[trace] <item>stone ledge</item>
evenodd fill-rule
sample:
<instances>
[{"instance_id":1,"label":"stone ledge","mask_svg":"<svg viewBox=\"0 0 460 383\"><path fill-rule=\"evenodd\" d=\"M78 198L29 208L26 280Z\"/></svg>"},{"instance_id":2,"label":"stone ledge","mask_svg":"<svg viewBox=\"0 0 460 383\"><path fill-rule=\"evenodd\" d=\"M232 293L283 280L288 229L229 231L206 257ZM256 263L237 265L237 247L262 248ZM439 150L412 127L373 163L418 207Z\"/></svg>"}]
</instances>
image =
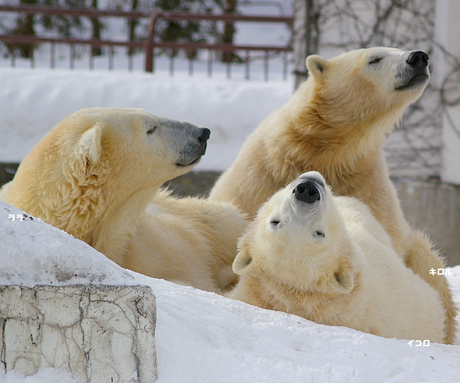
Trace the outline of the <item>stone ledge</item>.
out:
<instances>
[{"instance_id":1,"label":"stone ledge","mask_svg":"<svg viewBox=\"0 0 460 383\"><path fill-rule=\"evenodd\" d=\"M92 285L46 286L42 285L32 288L17 286L0 286L0 359L7 371L13 369L27 376L35 374L40 367L57 367L69 370L78 378L94 383L122 383L137 373L138 383L151 383L157 379L155 341L156 305L155 298L150 288L145 286L100 286Z\"/></svg>"}]
</instances>

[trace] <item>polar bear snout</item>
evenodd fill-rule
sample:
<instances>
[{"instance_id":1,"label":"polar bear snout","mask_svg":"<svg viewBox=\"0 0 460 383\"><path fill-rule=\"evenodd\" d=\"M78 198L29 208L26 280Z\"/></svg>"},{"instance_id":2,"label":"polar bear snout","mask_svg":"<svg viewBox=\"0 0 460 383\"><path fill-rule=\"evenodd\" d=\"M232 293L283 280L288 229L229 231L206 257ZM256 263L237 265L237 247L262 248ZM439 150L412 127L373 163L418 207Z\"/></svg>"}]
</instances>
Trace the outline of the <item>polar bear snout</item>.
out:
<instances>
[{"instance_id":1,"label":"polar bear snout","mask_svg":"<svg viewBox=\"0 0 460 383\"><path fill-rule=\"evenodd\" d=\"M189 124L193 129L193 133L186 145L180 151L179 155L179 159L175 164L180 167L184 167L194 165L198 163L201 158L206 152L207 145L207 141L210 136L210 130L206 128L199 128L190 124Z\"/></svg>"},{"instance_id":2,"label":"polar bear snout","mask_svg":"<svg viewBox=\"0 0 460 383\"><path fill-rule=\"evenodd\" d=\"M426 85L430 76L428 64L429 64L429 57L424 51L412 51L406 53L406 59L400 64L397 77L399 80L396 84L395 89L397 91L414 89L418 91L422 86Z\"/></svg>"},{"instance_id":3,"label":"polar bear snout","mask_svg":"<svg viewBox=\"0 0 460 383\"><path fill-rule=\"evenodd\" d=\"M197 146L197 155L201 157L205 154L207 146L207 140L209 139L211 132L209 129L205 128L198 128L199 130L197 140L198 141Z\"/></svg>"},{"instance_id":4,"label":"polar bear snout","mask_svg":"<svg viewBox=\"0 0 460 383\"><path fill-rule=\"evenodd\" d=\"M311 180L307 180L299 184L294 188L293 192L297 200L310 204L312 204L321 199L321 195L318 187L319 185L315 182Z\"/></svg>"},{"instance_id":5,"label":"polar bear snout","mask_svg":"<svg viewBox=\"0 0 460 383\"><path fill-rule=\"evenodd\" d=\"M198 138L199 141L206 143L210 136L210 130L206 128L200 128L202 132L201 133Z\"/></svg>"},{"instance_id":6,"label":"polar bear snout","mask_svg":"<svg viewBox=\"0 0 460 383\"><path fill-rule=\"evenodd\" d=\"M421 51L413 51L415 52L411 52L407 60L406 61L410 66L416 69L422 69L427 67L428 65L429 57L425 52Z\"/></svg>"}]
</instances>

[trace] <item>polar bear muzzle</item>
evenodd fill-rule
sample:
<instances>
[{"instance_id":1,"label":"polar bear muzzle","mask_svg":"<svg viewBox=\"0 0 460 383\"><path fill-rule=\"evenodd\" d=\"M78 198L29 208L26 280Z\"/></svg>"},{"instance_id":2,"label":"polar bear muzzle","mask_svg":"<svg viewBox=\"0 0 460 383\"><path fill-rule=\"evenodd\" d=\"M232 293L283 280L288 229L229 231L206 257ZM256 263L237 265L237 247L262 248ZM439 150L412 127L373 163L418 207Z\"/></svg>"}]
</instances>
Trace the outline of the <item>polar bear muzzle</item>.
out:
<instances>
[{"instance_id":1,"label":"polar bear muzzle","mask_svg":"<svg viewBox=\"0 0 460 383\"><path fill-rule=\"evenodd\" d=\"M417 87L426 83L430 76L428 68L429 56L425 52L421 51L413 51L409 53L409 54L403 65L399 68L398 75L401 79L401 83L397 85L395 89L399 91Z\"/></svg>"},{"instance_id":2,"label":"polar bear muzzle","mask_svg":"<svg viewBox=\"0 0 460 383\"><path fill-rule=\"evenodd\" d=\"M180 152L178 161L176 163L177 166L182 167L194 165L199 162L202 156L205 154L207 146L207 141L210 136L210 130L206 128L196 128L193 130L197 133L194 134L194 139L188 142L185 146Z\"/></svg>"},{"instance_id":3,"label":"polar bear muzzle","mask_svg":"<svg viewBox=\"0 0 460 383\"><path fill-rule=\"evenodd\" d=\"M308 180L304 182L297 185L293 191L297 200L311 204L312 204L321 199L320 192L317 185L314 181Z\"/></svg>"}]
</instances>

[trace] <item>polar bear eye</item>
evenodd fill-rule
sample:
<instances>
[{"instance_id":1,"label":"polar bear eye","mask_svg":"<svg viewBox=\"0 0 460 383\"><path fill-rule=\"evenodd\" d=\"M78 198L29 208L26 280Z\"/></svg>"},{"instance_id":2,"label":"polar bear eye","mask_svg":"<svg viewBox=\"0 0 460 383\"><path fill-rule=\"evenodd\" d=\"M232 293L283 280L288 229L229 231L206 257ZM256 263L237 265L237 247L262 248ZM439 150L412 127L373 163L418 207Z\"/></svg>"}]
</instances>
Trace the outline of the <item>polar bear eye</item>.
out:
<instances>
[{"instance_id":1,"label":"polar bear eye","mask_svg":"<svg viewBox=\"0 0 460 383\"><path fill-rule=\"evenodd\" d=\"M148 130L147 133L148 134L150 135L151 133L152 135L155 130L155 126L154 126Z\"/></svg>"},{"instance_id":2,"label":"polar bear eye","mask_svg":"<svg viewBox=\"0 0 460 383\"><path fill-rule=\"evenodd\" d=\"M278 220L274 219L270 221L270 225L273 227L275 227L281 222Z\"/></svg>"},{"instance_id":3,"label":"polar bear eye","mask_svg":"<svg viewBox=\"0 0 460 383\"><path fill-rule=\"evenodd\" d=\"M379 62L384 58L382 57L376 57L369 61L369 64L374 64Z\"/></svg>"}]
</instances>

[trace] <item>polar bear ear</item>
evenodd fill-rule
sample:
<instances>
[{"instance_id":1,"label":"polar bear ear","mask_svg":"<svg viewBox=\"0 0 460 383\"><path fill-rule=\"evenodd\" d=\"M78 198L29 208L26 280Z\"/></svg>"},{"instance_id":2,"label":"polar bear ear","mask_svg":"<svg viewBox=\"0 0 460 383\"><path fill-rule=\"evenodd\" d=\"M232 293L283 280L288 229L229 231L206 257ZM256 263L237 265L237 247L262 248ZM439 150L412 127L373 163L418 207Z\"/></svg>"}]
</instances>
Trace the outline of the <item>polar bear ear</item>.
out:
<instances>
[{"instance_id":1,"label":"polar bear ear","mask_svg":"<svg viewBox=\"0 0 460 383\"><path fill-rule=\"evenodd\" d=\"M86 158L93 163L99 162L102 150L102 146L101 142L102 140L102 130L99 125L95 125L88 130L82 135L77 144L75 149L77 156L87 157Z\"/></svg>"},{"instance_id":2,"label":"polar bear ear","mask_svg":"<svg viewBox=\"0 0 460 383\"><path fill-rule=\"evenodd\" d=\"M329 65L328 61L322 57L318 55L311 55L307 57L306 61L306 65L308 69L310 75L314 77L319 79L324 77L325 72L326 72Z\"/></svg>"},{"instance_id":3,"label":"polar bear ear","mask_svg":"<svg viewBox=\"0 0 460 383\"><path fill-rule=\"evenodd\" d=\"M234 273L241 276L249 273L253 267L253 260L250 254L248 246L245 242L241 241L239 245L240 249L233 263L232 268Z\"/></svg>"},{"instance_id":4,"label":"polar bear ear","mask_svg":"<svg viewBox=\"0 0 460 383\"><path fill-rule=\"evenodd\" d=\"M333 292L344 294L348 294L353 290L354 286L354 282L351 268L343 267L334 273L330 281L331 286Z\"/></svg>"},{"instance_id":5,"label":"polar bear ear","mask_svg":"<svg viewBox=\"0 0 460 383\"><path fill-rule=\"evenodd\" d=\"M70 166L72 170L73 177L76 177L81 183L85 179L88 169L98 164L102 151L102 129L99 125L95 125L88 130L85 131L76 144L74 148L73 157L70 161Z\"/></svg>"}]
</instances>

